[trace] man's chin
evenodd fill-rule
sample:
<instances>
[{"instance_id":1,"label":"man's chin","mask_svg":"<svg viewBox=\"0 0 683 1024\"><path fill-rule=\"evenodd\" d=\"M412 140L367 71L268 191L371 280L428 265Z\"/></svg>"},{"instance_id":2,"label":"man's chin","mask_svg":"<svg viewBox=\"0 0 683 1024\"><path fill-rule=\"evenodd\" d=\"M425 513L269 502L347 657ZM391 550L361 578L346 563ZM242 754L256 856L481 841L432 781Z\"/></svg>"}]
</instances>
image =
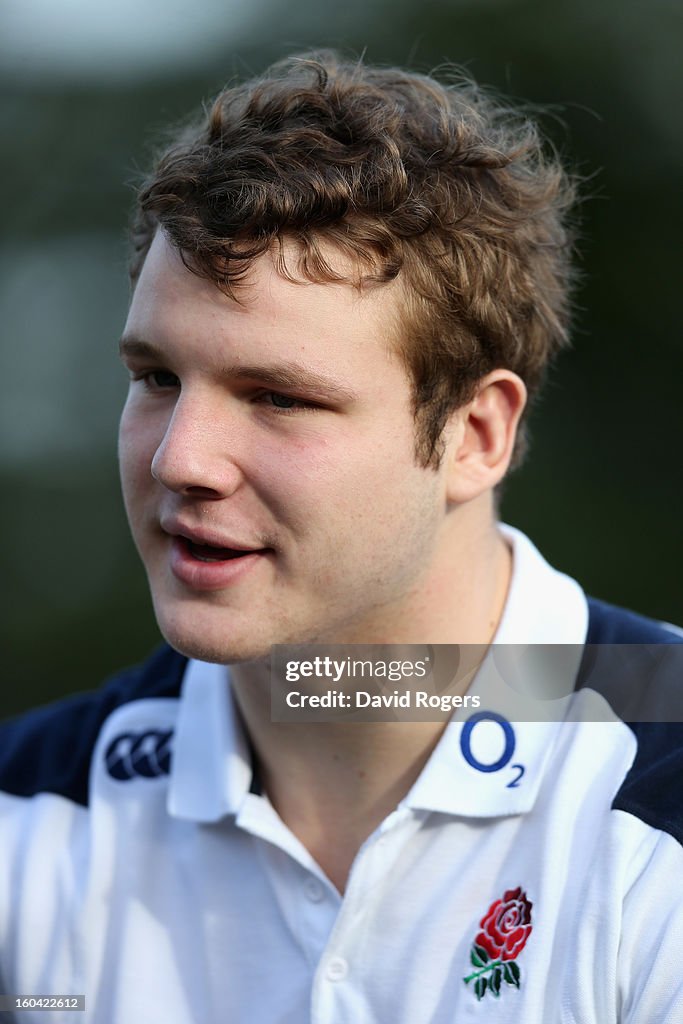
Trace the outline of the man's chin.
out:
<instances>
[{"instance_id":1,"label":"man's chin","mask_svg":"<svg viewBox=\"0 0 683 1024\"><path fill-rule=\"evenodd\" d=\"M261 661L269 657L271 653L271 645L264 646L231 644L213 644L203 641L186 640L164 634L166 640L175 650L189 658L200 661L225 665L242 664L240 663Z\"/></svg>"},{"instance_id":2,"label":"man's chin","mask_svg":"<svg viewBox=\"0 0 683 1024\"><path fill-rule=\"evenodd\" d=\"M206 662L228 665L261 660L270 656L272 643L263 637L247 636L240 636L237 630L231 631L229 638L222 634L214 635L210 630L183 626L176 622L165 621L160 615L158 621L160 630L168 644L181 654L189 658Z\"/></svg>"}]
</instances>

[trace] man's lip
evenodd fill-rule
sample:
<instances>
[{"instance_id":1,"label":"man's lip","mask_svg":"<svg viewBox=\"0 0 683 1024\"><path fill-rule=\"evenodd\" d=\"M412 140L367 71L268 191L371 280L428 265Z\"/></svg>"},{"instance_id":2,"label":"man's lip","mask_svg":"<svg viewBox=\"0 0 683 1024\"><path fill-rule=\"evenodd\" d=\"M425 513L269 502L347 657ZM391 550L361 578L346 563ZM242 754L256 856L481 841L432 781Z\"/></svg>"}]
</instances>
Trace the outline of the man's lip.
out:
<instances>
[{"instance_id":1,"label":"man's lip","mask_svg":"<svg viewBox=\"0 0 683 1024\"><path fill-rule=\"evenodd\" d=\"M219 554L217 558L202 558L197 551L192 551L192 542L179 533L170 538L168 567L174 577L185 587L194 592L217 592L232 588L251 578L253 573L262 572L261 566L268 562L273 552L270 548L252 549L233 549L232 556L223 556Z\"/></svg>"},{"instance_id":2,"label":"man's lip","mask_svg":"<svg viewBox=\"0 0 683 1024\"><path fill-rule=\"evenodd\" d=\"M161 520L161 529L170 536L183 538L195 544L246 552L267 550L259 542L253 544L238 540L220 532L203 527L194 527L172 520Z\"/></svg>"}]
</instances>

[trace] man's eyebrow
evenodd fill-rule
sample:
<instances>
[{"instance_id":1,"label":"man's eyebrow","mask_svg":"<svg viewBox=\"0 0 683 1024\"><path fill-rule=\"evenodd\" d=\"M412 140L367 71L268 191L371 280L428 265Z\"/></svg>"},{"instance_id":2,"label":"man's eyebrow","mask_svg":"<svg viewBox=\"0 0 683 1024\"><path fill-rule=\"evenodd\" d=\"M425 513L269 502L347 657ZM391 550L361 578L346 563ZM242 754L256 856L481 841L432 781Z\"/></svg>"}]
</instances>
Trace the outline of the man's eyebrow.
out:
<instances>
[{"instance_id":1,"label":"man's eyebrow","mask_svg":"<svg viewBox=\"0 0 683 1024\"><path fill-rule=\"evenodd\" d=\"M319 393L341 400L351 401L357 398L356 393L336 380L329 378L295 362L289 362L269 365L251 365L237 364L225 367L223 371L227 376L242 380L254 380L274 388L281 388Z\"/></svg>"},{"instance_id":2,"label":"man's eyebrow","mask_svg":"<svg viewBox=\"0 0 683 1024\"><path fill-rule=\"evenodd\" d=\"M221 368L221 374L227 378L258 381L261 385L292 390L302 390L327 396L342 401L352 401L358 398L357 393L340 382L317 373L304 365L294 362L272 364L238 364L226 365ZM120 340L119 349L121 357L152 359L163 364L169 359L161 349L137 337L124 335Z\"/></svg>"},{"instance_id":3,"label":"man's eyebrow","mask_svg":"<svg viewBox=\"0 0 683 1024\"><path fill-rule=\"evenodd\" d=\"M163 353L153 345L132 335L124 335L119 342L119 354L121 358L130 357L148 358L163 362Z\"/></svg>"}]
</instances>

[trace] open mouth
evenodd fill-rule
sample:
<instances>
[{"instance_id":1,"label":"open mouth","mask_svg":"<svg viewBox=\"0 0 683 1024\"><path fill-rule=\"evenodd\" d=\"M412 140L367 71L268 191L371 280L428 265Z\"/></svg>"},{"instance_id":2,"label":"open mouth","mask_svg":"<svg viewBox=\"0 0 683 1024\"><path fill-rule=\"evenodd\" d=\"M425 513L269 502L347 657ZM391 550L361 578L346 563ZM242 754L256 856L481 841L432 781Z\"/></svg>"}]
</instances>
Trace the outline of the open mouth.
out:
<instances>
[{"instance_id":1,"label":"open mouth","mask_svg":"<svg viewBox=\"0 0 683 1024\"><path fill-rule=\"evenodd\" d=\"M221 562L233 560L253 554L258 553L264 549L235 549L224 547L218 547L194 542L186 538L181 539L188 553L195 559L199 561L208 563L215 562Z\"/></svg>"}]
</instances>

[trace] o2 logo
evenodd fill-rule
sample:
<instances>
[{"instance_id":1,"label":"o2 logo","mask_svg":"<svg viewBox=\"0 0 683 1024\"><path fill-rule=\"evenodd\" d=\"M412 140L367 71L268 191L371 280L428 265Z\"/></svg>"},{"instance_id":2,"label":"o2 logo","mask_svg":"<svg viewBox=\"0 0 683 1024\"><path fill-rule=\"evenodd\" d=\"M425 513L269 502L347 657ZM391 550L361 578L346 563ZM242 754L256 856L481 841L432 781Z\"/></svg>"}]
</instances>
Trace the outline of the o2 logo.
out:
<instances>
[{"instance_id":1,"label":"o2 logo","mask_svg":"<svg viewBox=\"0 0 683 1024\"><path fill-rule=\"evenodd\" d=\"M509 721L502 716L492 711L481 711L470 717L465 723L462 730L460 741L462 754L468 764L476 770L485 773L498 772L508 765L513 758L516 744L515 733ZM500 757L495 761L490 763L481 761L472 753L472 735L478 724L485 721L497 723L502 730L504 741L504 748ZM516 763L509 766L517 773L512 780L506 784L506 788L516 788L525 772L525 768L522 764Z\"/></svg>"}]
</instances>

